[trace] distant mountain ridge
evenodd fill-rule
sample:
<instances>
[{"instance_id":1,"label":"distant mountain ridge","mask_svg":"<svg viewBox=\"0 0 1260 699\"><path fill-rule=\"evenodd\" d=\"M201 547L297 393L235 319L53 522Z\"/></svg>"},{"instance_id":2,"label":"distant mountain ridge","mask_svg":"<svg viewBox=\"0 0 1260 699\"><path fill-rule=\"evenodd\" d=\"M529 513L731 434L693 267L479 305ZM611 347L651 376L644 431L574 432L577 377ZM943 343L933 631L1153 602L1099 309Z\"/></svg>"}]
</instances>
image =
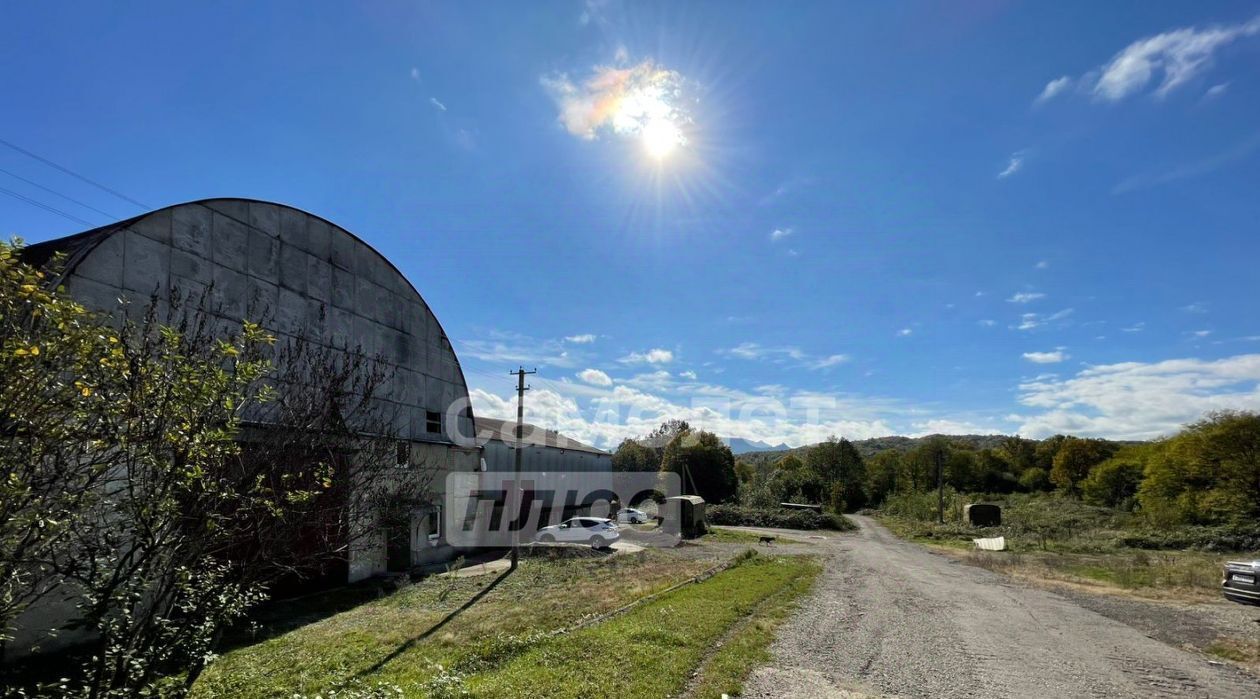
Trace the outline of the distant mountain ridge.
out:
<instances>
[{"instance_id":1,"label":"distant mountain ridge","mask_svg":"<svg viewBox=\"0 0 1260 699\"><path fill-rule=\"evenodd\" d=\"M998 448L1009 435L930 435L922 437L888 436L859 440L850 440L864 459L879 453L890 450L909 451L924 441L933 437L944 437L952 442L965 445L975 450ZM744 452L746 461L773 462L790 454L794 454L803 459L807 451L815 445L811 444L795 448L784 447L771 450L763 450ZM740 455L732 446L732 453ZM1028 440L1035 443L1040 440Z\"/></svg>"},{"instance_id":2,"label":"distant mountain ridge","mask_svg":"<svg viewBox=\"0 0 1260 699\"><path fill-rule=\"evenodd\" d=\"M773 445L764 442L742 439L744 438L723 438L723 442L729 446L733 454L738 455L751 453L772 452L781 452L789 450L789 446L785 444Z\"/></svg>"}]
</instances>

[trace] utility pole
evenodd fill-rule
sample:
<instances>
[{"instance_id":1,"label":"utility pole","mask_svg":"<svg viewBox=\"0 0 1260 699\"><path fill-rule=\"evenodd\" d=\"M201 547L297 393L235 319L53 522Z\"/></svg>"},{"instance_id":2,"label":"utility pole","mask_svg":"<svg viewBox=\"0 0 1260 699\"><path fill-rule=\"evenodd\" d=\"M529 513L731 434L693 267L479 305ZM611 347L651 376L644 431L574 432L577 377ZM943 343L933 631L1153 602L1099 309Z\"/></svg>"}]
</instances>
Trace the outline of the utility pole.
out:
<instances>
[{"instance_id":1,"label":"utility pole","mask_svg":"<svg viewBox=\"0 0 1260 699\"><path fill-rule=\"evenodd\" d=\"M509 522L519 519L522 499L522 489L519 482L522 462L523 433L524 395L529 388L525 383L525 375L536 374L538 370L526 371L520 366L517 371L508 373L517 375L518 381L517 391L518 395L517 417L515 433L514 475L513 484L514 492L511 500L513 510ZM520 536L520 530L518 526L512 533L512 545L510 570L514 570L518 567Z\"/></svg>"}]
</instances>

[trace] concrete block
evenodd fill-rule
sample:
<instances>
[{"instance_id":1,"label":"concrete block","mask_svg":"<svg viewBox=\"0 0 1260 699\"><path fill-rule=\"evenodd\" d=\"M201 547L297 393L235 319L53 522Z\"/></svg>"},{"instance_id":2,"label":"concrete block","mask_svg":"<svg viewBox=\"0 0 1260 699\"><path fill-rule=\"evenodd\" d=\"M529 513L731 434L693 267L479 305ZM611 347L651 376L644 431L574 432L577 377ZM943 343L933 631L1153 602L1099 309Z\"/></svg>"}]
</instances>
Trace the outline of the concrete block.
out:
<instances>
[{"instance_id":1,"label":"concrete block","mask_svg":"<svg viewBox=\"0 0 1260 699\"><path fill-rule=\"evenodd\" d=\"M348 234L334 229L331 234L331 261L333 265L343 270L354 272L356 268L355 261L356 248L360 244Z\"/></svg>"},{"instance_id":2,"label":"concrete block","mask_svg":"<svg viewBox=\"0 0 1260 699\"><path fill-rule=\"evenodd\" d=\"M179 206L172 210L172 226L171 230L172 244L175 248L205 257L209 256L212 214L210 210L200 205Z\"/></svg>"},{"instance_id":3,"label":"concrete block","mask_svg":"<svg viewBox=\"0 0 1260 699\"><path fill-rule=\"evenodd\" d=\"M328 308L327 322L325 330L325 335L334 347L345 349L352 346L351 340L354 336L354 315L347 310L333 306Z\"/></svg>"},{"instance_id":4,"label":"concrete block","mask_svg":"<svg viewBox=\"0 0 1260 699\"><path fill-rule=\"evenodd\" d=\"M130 230L154 241L168 245L172 244L172 223L173 215L170 209L152 213L131 224Z\"/></svg>"},{"instance_id":5,"label":"concrete block","mask_svg":"<svg viewBox=\"0 0 1260 699\"><path fill-rule=\"evenodd\" d=\"M429 341L426 345L426 359L423 371L427 376L439 378L441 374L441 361L443 354L441 346Z\"/></svg>"},{"instance_id":6,"label":"concrete block","mask_svg":"<svg viewBox=\"0 0 1260 699\"><path fill-rule=\"evenodd\" d=\"M106 284L75 274L70 276L67 280L66 285L67 290L74 299L89 309L101 312L113 317L118 309L121 298L127 293L117 286Z\"/></svg>"},{"instance_id":7,"label":"concrete block","mask_svg":"<svg viewBox=\"0 0 1260 699\"><path fill-rule=\"evenodd\" d=\"M306 320L308 334L313 338L320 338L324 336L327 323L328 313L328 304L307 296L304 300L307 307Z\"/></svg>"},{"instance_id":8,"label":"concrete block","mask_svg":"<svg viewBox=\"0 0 1260 699\"><path fill-rule=\"evenodd\" d=\"M213 280L212 297L214 303L219 307L219 311L230 319L238 320L244 317L248 301L249 287L247 276L229 268L216 265L212 271Z\"/></svg>"},{"instance_id":9,"label":"concrete block","mask_svg":"<svg viewBox=\"0 0 1260 699\"><path fill-rule=\"evenodd\" d=\"M419 374L427 374L428 343L414 337L413 336L410 348L411 352L410 356L402 363L402 365Z\"/></svg>"},{"instance_id":10,"label":"concrete block","mask_svg":"<svg viewBox=\"0 0 1260 699\"><path fill-rule=\"evenodd\" d=\"M250 228L242 223L221 213L215 212L212 218L212 240L208 259L219 265L225 266L237 271L248 272L248 238L250 234Z\"/></svg>"},{"instance_id":11,"label":"concrete block","mask_svg":"<svg viewBox=\"0 0 1260 699\"><path fill-rule=\"evenodd\" d=\"M127 236L123 231L106 237L86 256L74 270L74 275L87 278L115 288L121 288L123 283L123 271L125 259L125 241Z\"/></svg>"},{"instance_id":12,"label":"concrete block","mask_svg":"<svg viewBox=\"0 0 1260 699\"><path fill-rule=\"evenodd\" d=\"M306 297L289 289L280 287L278 291L278 300L274 317L278 328L283 332L298 335L303 334L306 330L308 315L307 301Z\"/></svg>"},{"instance_id":13,"label":"concrete block","mask_svg":"<svg viewBox=\"0 0 1260 699\"><path fill-rule=\"evenodd\" d=\"M327 222L312 216L308 218L306 235L303 247L308 252L318 258L327 261L331 256L331 240L333 235L346 236L345 232L335 228Z\"/></svg>"},{"instance_id":14,"label":"concrete block","mask_svg":"<svg viewBox=\"0 0 1260 699\"><path fill-rule=\"evenodd\" d=\"M279 227L275 233L282 240L300 246L307 235L307 228L309 216L303 212L287 207L279 207Z\"/></svg>"},{"instance_id":15,"label":"concrete block","mask_svg":"<svg viewBox=\"0 0 1260 699\"><path fill-rule=\"evenodd\" d=\"M212 279L212 263L207 259L179 249L171 249L170 272L173 284L182 286L182 282L196 282L204 285L210 283Z\"/></svg>"},{"instance_id":16,"label":"concrete block","mask_svg":"<svg viewBox=\"0 0 1260 699\"><path fill-rule=\"evenodd\" d=\"M279 286L269 281L252 276L247 278L247 299L246 314L250 320L264 324L270 319L276 319L279 307Z\"/></svg>"},{"instance_id":17,"label":"concrete block","mask_svg":"<svg viewBox=\"0 0 1260 699\"><path fill-rule=\"evenodd\" d=\"M214 199L204 203L205 206L213 211L226 215L242 223L248 223L249 217L248 202L236 199Z\"/></svg>"},{"instance_id":18,"label":"concrete block","mask_svg":"<svg viewBox=\"0 0 1260 699\"><path fill-rule=\"evenodd\" d=\"M278 282L278 270L279 244L278 240L264 233L250 229L248 239L248 271L251 275L274 283Z\"/></svg>"},{"instance_id":19,"label":"concrete block","mask_svg":"<svg viewBox=\"0 0 1260 699\"><path fill-rule=\"evenodd\" d=\"M390 271L389 266L376 251L362 243L357 243L354 247L354 271L360 276L378 284L384 283L383 273Z\"/></svg>"},{"instance_id":20,"label":"concrete block","mask_svg":"<svg viewBox=\"0 0 1260 699\"><path fill-rule=\"evenodd\" d=\"M123 288L138 293L146 298L155 293L164 298L169 286L170 247L158 242L131 232L125 232L117 234L126 237L124 242L126 254L123 269Z\"/></svg>"},{"instance_id":21,"label":"concrete block","mask_svg":"<svg viewBox=\"0 0 1260 699\"><path fill-rule=\"evenodd\" d=\"M281 286L292 290L304 295L307 293L307 279L309 255L298 247L281 242L279 256L279 281Z\"/></svg>"},{"instance_id":22,"label":"concrete block","mask_svg":"<svg viewBox=\"0 0 1260 699\"><path fill-rule=\"evenodd\" d=\"M356 308L355 302L356 280L352 273L342 268L333 266L332 271L332 297L333 305L353 312Z\"/></svg>"},{"instance_id":23,"label":"concrete block","mask_svg":"<svg viewBox=\"0 0 1260 699\"><path fill-rule=\"evenodd\" d=\"M250 202L248 205L250 226L255 229L268 235L278 237L281 231L280 218L281 208L273 204L261 202Z\"/></svg>"},{"instance_id":24,"label":"concrete block","mask_svg":"<svg viewBox=\"0 0 1260 699\"><path fill-rule=\"evenodd\" d=\"M308 254L305 258L307 267L306 276L306 292L310 296L324 302L331 302L333 299L332 282L333 268L327 260Z\"/></svg>"},{"instance_id":25,"label":"concrete block","mask_svg":"<svg viewBox=\"0 0 1260 699\"><path fill-rule=\"evenodd\" d=\"M376 324L370 319L359 315L354 316L352 345L357 347L365 354L370 357L374 357L379 352L379 335L376 329Z\"/></svg>"}]
</instances>

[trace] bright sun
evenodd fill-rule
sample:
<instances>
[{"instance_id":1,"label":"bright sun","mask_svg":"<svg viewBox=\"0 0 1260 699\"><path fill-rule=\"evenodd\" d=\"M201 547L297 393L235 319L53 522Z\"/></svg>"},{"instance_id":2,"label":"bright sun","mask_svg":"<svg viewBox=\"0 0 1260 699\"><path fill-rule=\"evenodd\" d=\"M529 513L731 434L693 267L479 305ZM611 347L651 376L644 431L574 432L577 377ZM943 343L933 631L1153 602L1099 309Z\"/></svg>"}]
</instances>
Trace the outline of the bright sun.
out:
<instances>
[{"instance_id":1,"label":"bright sun","mask_svg":"<svg viewBox=\"0 0 1260 699\"><path fill-rule=\"evenodd\" d=\"M664 159L678 146L683 144L685 140L681 131L676 124L666 118L654 118L646 123L641 132L641 138L644 145L650 155L659 160Z\"/></svg>"}]
</instances>

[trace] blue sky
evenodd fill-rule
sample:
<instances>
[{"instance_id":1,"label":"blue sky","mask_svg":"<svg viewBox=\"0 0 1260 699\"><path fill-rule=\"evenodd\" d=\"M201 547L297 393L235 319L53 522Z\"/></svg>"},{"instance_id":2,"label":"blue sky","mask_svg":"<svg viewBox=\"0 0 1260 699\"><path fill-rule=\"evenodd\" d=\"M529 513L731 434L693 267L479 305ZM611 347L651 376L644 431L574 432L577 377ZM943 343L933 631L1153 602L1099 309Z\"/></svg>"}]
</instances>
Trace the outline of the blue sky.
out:
<instances>
[{"instance_id":1,"label":"blue sky","mask_svg":"<svg viewBox=\"0 0 1260 699\"><path fill-rule=\"evenodd\" d=\"M542 3L243 3L8 4L0 12L0 136L153 207L213 196L245 196L293 204L342 224L390 257L423 293L453 339L482 414L510 415L511 368L536 366L529 418L605 446L676 414L727 435L802 445L832 433L850 437L938 432L1073 433L1126 438L1157 437L1213 408L1260 408L1259 236L1260 206L1260 3L631 3L570 1ZM1 146L0 186L97 225L143 210ZM37 242L87 226L1 195L3 231Z\"/></svg>"}]
</instances>

